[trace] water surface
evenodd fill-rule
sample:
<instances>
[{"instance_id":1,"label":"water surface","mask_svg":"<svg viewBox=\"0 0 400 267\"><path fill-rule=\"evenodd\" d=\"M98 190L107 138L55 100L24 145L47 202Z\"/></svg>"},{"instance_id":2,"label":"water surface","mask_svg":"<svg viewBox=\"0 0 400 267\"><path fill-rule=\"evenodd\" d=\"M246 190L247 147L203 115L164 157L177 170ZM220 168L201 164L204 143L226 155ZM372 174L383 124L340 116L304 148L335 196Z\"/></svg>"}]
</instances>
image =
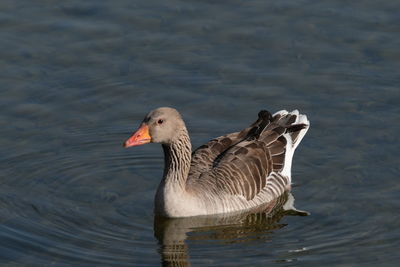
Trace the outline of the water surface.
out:
<instances>
[{"instance_id":1,"label":"water surface","mask_svg":"<svg viewBox=\"0 0 400 267\"><path fill-rule=\"evenodd\" d=\"M4 0L0 4L0 123L0 263L11 265L115 265L156 266L169 263L198 266L288 265L305 266L395 266L399 259L399 162L400 80L400 5L393 1L360 1L355 3L337 0L328 2L296 1L145 1L120 0L104 3L97 1L40 2ZM180 110L187 124L195 148L212 138L245 127L255 119L259 110L298 109L309 116L311 127L295 154L293 176L296 207L311 212L310 217L289 216L279 213L275 216L250 215L236 220L203 219L158 221L153 214L153 196L162 175L163 160L161 148L155 144L124 150L121 144L138 125L147 111L160 106L171 106Z\"/></svg>"}]
</instances>

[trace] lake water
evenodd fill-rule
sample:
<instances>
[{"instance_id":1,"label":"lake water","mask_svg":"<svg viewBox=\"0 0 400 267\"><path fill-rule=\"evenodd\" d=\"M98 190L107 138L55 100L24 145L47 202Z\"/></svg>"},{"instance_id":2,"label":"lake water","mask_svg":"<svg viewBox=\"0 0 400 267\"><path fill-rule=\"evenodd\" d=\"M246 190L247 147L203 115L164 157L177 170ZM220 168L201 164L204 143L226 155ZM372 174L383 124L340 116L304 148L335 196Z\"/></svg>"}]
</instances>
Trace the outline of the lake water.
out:
<instances>
[{"instance_id":1,"label":"lake water","mask_svg":"<svg viewBox=\"0 0 400 267\"><path fill-rule=\"evenodd\" d=\"M0 6L0 263L5 266L39 265L44 266L124 266L187 266L397 266L399 261L400 233L399 133L400 129L400 3L396 1L178 1L135 1L127 0L105 1L55 1L1 0ZM293 170L293 193L296 208L310 212L310 216L289 216L281 213L271 216L256 214L233 218L154 219L153 198L162 175L163 157L161 147L155 144L125 150L121 144L137 126L147 112L159 106L173 106L181 112L189 128L194 148L213 138L243 128L256 119L259 110L298 109L309 116L311 127L295 154Z\"/></svg>"}]
</instances>

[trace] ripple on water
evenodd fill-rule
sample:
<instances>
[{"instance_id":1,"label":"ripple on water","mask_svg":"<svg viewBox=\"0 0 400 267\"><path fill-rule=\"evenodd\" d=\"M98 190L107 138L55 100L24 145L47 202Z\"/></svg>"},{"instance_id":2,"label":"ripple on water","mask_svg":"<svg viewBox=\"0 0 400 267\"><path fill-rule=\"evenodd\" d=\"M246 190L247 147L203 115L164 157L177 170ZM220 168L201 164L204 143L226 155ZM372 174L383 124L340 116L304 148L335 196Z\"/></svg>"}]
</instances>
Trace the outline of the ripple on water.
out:
<instances>
[{"instance_id":1,"label":"ripple on water","mask_svg":"<svg viewBox=\"0 0 400 267\"><path fill-rule=\"evenodd\" d=\"M6 198L2 198L0 203L4 204L14 212L5 215L6 211L2 210L2 234L6 241L5 245L8 249L13 251L12 258L22 258L28 254L32 256L46 255L63 261L111 264L118 262L128 262L132 259L131 254L133 250L142 250L145 255L153 243L153 236L144 233L151 233L152 226L148 224L131 223L131 219L118 213L113 205L106 203L90 204L78 201L73 201L54 196L45 201L38 199L33 200L28 198L16 198L10 196ZM150 216L148 220L152 221Z\"/></svg>"},{"instance_id":2,"label":"ripple on water","mask_svg":"<svg viewBox=\"0 0 400 267\"><path fill-rule=\"evenodd\" d=\"M154 245L154 238L152 232L152 199L154 192L149 193L148 190L155 190L154 183L158 183L159 177L144 180L141 176L149 176L148 171L154 169L154 163L162 165L162 158L153 158L140 149L132 153L122 148L123 135L116 131L97 134L98 130L89 129L69 132L69 139L58 151L42 149L37 151L15 152L3 156L0 161L3 174L7 174L2 180L0 204L1 208L1 238L6 241L1 246L8 255L5 259L27 263L34 259L47 258L42 263L47 263L52 259L58 262L104 264L153 261L155 252L151 249ZM144 255L144 259L134 259L131 253ZM132 214L143 217L139 220L132 218ZM144 205L131 211L136 205ZM150 200L143 195L152 195ZM14 168L23 164L24 168ZM41 264L37 259L36 264Z\"/></svg>"}]
</instances>

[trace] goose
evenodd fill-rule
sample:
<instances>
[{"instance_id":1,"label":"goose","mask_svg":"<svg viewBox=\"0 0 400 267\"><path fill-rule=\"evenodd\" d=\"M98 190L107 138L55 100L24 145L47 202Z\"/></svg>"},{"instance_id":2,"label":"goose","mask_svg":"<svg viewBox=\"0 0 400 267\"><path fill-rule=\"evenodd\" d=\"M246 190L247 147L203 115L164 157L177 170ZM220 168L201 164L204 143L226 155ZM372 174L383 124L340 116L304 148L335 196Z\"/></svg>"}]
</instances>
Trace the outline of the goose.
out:
<instances>
[{"instance_id":1,"label":"goose","mask_svg":"<svg viewBox=\"0 0 400 267\"><path fill-rule=\"evenodd\" d=\"M248 127L241 131L232 133L216 138L201 146L192 153L191 143L187 129L181 115L176 109L168 107L160 107L147 114L137 130L123 143L124 148L142 145L149 143L161 143L164 153L164 168L163 177L156 192L154 212L158 215L169 217L183 217L238 212L254 209L275 200L291 189L291 168L293 155L295 150L306 133L310 125L306 115L299 114L298 109L291 112L282 110L273 114L263 109L258 114L258 119Z\"/></svg>"}]
</instances>

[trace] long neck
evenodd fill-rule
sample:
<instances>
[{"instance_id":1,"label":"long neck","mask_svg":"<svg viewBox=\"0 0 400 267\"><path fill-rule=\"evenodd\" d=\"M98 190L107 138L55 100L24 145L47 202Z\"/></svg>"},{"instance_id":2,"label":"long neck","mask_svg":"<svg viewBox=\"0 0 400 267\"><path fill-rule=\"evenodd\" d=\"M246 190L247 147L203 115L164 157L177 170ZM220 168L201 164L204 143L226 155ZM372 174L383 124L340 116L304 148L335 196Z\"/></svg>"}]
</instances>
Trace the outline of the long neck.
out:
<instances>
[{"instance_id":1,"label":"long neck","mask_svg":"<svg viewBox=\"0 0 400 267\"><path fill-rule=\"evenodd\" d=\"M177 189L181 189L184 190L188 176L191 162L191 145L187 130L184 128L180 134L178 138L169 144L164 144L163 147L164 153L165 159L164 157L165 162L163 179L165 183L172 186Z\"/></svg>"}]
</instances>

